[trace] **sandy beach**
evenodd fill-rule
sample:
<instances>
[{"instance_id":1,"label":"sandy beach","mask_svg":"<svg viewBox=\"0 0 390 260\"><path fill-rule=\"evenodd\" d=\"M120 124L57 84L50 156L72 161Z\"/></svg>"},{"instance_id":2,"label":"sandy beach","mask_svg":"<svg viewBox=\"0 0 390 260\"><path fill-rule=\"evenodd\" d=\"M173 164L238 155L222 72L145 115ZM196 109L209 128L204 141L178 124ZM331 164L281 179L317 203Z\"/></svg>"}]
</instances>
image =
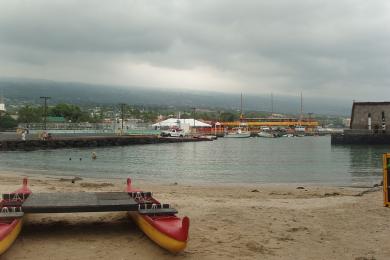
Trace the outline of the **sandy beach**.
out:
<instances>
[{"instance_id":1,"label":"sandy beach","mask_svg":"<svg viewBox=\"0 0 390 260\"><path fill-rule=\"evenodd\" d=\"M302 185L259 185L221 186L183 185L179 183L163 184L150 184L134 180L134 185L146 191L153 191L156 198L164 202L170 203L179 210L179 216L187 215L191 218L190 237L187 249L179 254L173 255L161 249L147 238L123 213L43 214L27 216L23 230L16 242L1 258L5 260L30 259L192 259L367 259L390 259L388 223L390 218L390 209L383 207L381 187L367 188L333 187L321 187ZM72 182L70 177L33 176L28 176L31 189L36 192L107 191L123 191L126 180L82 179ZM1 172L0 177L0 193L12 192L19 187L24 173Z\"/></svg>"}]
</instances>

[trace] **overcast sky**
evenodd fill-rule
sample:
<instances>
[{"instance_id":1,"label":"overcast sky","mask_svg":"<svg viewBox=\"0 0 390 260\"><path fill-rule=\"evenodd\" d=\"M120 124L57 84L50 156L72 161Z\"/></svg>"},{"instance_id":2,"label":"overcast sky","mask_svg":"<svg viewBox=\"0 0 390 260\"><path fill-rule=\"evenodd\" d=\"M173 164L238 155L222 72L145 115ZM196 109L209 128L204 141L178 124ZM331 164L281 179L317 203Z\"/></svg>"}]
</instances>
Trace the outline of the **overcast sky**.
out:
<instances>
[{"instance_id":1,"label":"overcast sky","mask_svg":"<svg viewBox=\"0 0 390 260\"><path fill-rule=\"evenodd\" d=\"M363 100L390 100L390 1L386 0L256 0L252 1L234 0L174 0L105 1L55 0L0 0L0 77L19 77L121 85L266 94L270 93L298 95L301 90L305 96L324 96Z\"/></svg>"}]
</instances>

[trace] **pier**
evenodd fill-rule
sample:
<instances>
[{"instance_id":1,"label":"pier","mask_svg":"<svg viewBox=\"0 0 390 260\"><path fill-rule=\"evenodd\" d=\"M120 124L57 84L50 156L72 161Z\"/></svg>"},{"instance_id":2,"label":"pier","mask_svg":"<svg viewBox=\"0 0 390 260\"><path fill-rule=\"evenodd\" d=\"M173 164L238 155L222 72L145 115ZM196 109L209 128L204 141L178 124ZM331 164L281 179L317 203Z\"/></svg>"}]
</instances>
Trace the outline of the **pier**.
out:
<instances>
[{"instance_id":1,"label":"pier","mask_svg":"<svg viewBox=\"0 0 390 260\"><path fill-rule=\"evenodd\" d=\"M211 140L207 138L200 138L186 137L182 138L166 137L161 137L153 135L140 135L138 136L131 135L127 136L100 136L66 137L53 137L53 139L47 140L0 140L0 151L6 151L23 150L27 151L36 150L49 149L72 148L104 147L107 146L119 146L134 145L149 144L172 143L192 142L207 141Z\"/></svg>"}]
</instances>

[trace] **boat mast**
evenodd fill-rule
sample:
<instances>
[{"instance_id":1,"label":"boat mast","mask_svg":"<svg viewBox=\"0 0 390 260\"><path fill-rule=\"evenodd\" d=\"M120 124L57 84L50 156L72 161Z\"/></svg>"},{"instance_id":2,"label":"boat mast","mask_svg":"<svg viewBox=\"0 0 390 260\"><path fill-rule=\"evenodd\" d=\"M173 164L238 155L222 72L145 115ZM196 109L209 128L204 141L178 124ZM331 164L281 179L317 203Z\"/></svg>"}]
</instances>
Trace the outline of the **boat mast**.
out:
<instances>
[{"instance_id":1,"label":"boat mast","mask_svg":"<svg viewBox=\"0 0 390 260\"><path fill-rule=\"evenodd\" d=\"M301 98L300 101L300 121L299 119L300 126L303 118L303 102L302 91L300 97Z\"/></svg>"},{"instance_id":2,"label":"boat mast","mask_svg":"<svg viewBox=\"0 0 390 260\"><path fill-rule=\"evenodd\" d=\"M241 91L241 95L240 108L240 122L242 120L243 116L242 104L243 100L242 93Z\"/></svg>"}]
</instances>

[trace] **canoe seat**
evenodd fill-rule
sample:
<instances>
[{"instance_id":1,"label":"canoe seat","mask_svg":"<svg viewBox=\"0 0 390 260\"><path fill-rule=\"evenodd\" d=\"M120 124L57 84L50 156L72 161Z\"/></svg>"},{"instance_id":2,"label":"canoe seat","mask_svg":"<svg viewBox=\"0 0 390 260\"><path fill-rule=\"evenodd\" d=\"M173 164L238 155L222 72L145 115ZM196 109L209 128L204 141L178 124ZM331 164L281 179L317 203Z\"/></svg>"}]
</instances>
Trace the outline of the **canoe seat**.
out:
<instances>
[{"instance_id":1,"label":"canoe seat","mask_svg":"<svg viewBox=\"0 0 390 260\"><path fill-rule=\"evenodd\" d=\"M143 215L169 215L176 214L179 212L176 209L172 208L154 208L152 209L139 209L138 212Z\"/></svg>"},{"instance_id":2,"label":"canoe seat","mask_svg":"<svg viewBox=\"0 0 390 260\"><path fill-rule=\"evenodd\" d=\"M24 216L24 212L12 212L6 213L2 212L1 214L0 212L0 220L3 219L11 219L22 218Z\"/></svg>"},{"instance_id":3,"label":"canoe seat","mask_svg":"<svg viewBox=\"0 0 390 260\"><path fill-rule=\"evenodd\" d=\"M8 201L23 201L28 198L29 194L25 193L11 193L9 194L2 194L1 196L3 200Z\"/></svg>"}]
</instances>

